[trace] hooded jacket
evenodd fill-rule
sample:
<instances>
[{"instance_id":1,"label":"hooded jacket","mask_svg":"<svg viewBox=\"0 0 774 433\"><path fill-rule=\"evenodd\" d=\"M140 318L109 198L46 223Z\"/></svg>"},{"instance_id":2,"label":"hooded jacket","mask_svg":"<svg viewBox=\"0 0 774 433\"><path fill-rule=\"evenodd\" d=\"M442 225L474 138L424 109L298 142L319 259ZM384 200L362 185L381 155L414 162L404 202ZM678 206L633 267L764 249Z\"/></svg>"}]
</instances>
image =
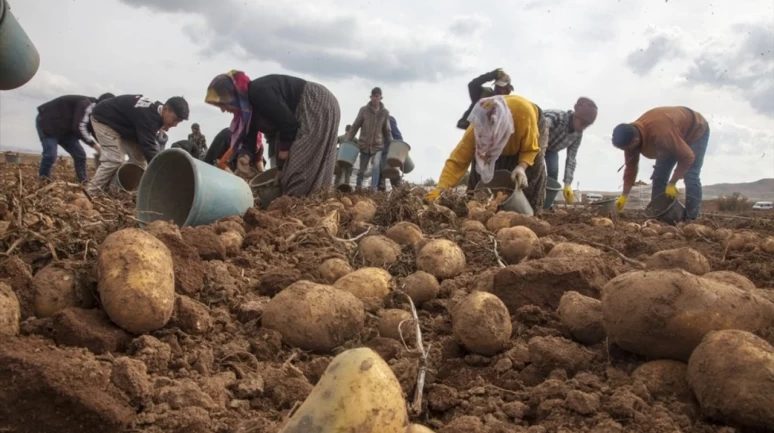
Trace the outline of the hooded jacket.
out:
<instances>
[{"instance_id":1,"label":"hooded jacket","mask_svg":"<svg viewBox=\"0 0 774 433\"><path fill-rule=\"evenodd\" d=\"M38 107L39 118L41 130L45 136L49 137L62 138L73 135L89 145L93 145L92 130L88 121L86 131L80 125L90 105L95 104L98 99L80 95L66 95L54 99Z\"/></svg>"}]
</instances>

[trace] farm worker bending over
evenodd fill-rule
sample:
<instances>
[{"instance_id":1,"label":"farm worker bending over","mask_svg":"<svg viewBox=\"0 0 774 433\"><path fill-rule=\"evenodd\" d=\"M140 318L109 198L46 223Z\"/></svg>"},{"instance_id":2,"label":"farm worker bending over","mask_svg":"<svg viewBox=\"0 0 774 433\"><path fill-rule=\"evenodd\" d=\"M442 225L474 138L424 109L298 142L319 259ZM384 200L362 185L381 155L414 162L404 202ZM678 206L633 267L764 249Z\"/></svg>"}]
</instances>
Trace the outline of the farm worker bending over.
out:
<instances>
[{"instance_id":1,"label":"farm worker bending over","mask_svg":"<svg viewBox=\"0 0 774 433\"><path fill-rule=\"evenodd\" d=\"M283 194L293 196L305 196L331 185L336 157L336 141L340 119L340 107L334 95L322 85L291 76L274 74L261 77L252 81L241 71L232 70L214 77L207 90L206 102L234 115L231 125L231 147L238 155L238 171L247 164L261 168L263 147L256 144L258 132L263 132L267 136L277 137L277 175Z\"/></svg>"},{"instance_id":2,"label":"farm worker bending over","mask_svg":"<svg viewBox=\"0 0 774 433\"><path fill-rule=\"evenodd\" d=\"M83 183L87 182L86 154L79 140L89 145L99 154L100 150L100 145L94 137L89 118L92 111L97 102L102 101L114 96L107 92L97 99L90 97L78 95L67 95L56 98L38 107L38 114L35 121L38 134L43 150L39 170L39 176L43 178L49 178L57 156L57 150L60 145L73 159L76 176L79 182Z\"/></svg>"},{"instance_id":3,"label":"farm worker bending over","mask_svg":"<svg viewBox=\"0 0 774 433\"><path fill-rule=\"evenodd\" d=\"M518 188L523 189L527 198L536 213L542 207L545 197L546 173L544 159L544 152L548 138L548 130L544 115L538 106L520 96L510 95L485 98L477 103L468 118L471 124L446 162L436 189L427 194L427 200L434 200L439 196L442 189L454 187L464 175L469 165L471 169L468 186L469 191L474 189L479 180L487 183L492 180L494 171L500 169L512 170L512 176Z\"/></svg>"},{"instance_id":4,"label":"farm worker bending over","mask_svg":"<svg viewBox=\"0 0 774 433\"><path fill-rule=\"evenodd\" d=\"M167 130L188 119L189 113L188 103L181 97L173 97L162 103L141 95L122 95L102 101L95 106L91 116L91 121L97 140L101 146L100 164L93 178L86 188L89 193L95 193L107 187L127 154L132 162L144 166L154 158L161 148L156 138L160 130Z\"/></svg>"},{"instance_id":5,"label":"farm worker bending over","mask_svg":"<svg viewBox=\"0 0 774 433\"><path fill-rule=\"evenodd\" d=\"M597 116L597 106L590 98L580 97L576 103L573 110L564 111L560 110L545 110L546 121L549 129L548 146L545 154L545 158L548 177L558 181L559 169L559 151L567 149L564 178L564 196L567 203L572 204L575 200L574 193L571 186L576 166L576 157L581 143L583 131L588 127L593 124Z\"/></svg>"},{"instance_id":6,"label":"farm worker bending over","mask_svg":"<svg viewBox=\"0 0 774 433\"><path fill-rule=\"evenodd\" d=\"M372 191L377 189L382 167L383 147L392 140L392 133L390 128L389 113L382 102L382 91L378 86L371 90L370 101L360 109L351 129L346 135L347 140L351 141L360 132L357 143L360 148L360 165L357 176L356 187L361 188L365 174L369 161L373 160L372 164L371 187Z\"/></svg>"},{"instance_id":7,"label":"farm worker bending over","mask_svg":"<svg viewBox=\"0 0 774 433\"><path fill-rule=\"evenodd\" d=\"M710 134L708 123L701 114L686 107L659 107L648 111L633 123L620 124L614 128L612 140L614 146L625 151L625 166L622 195L617 199L617 208L620 213L624 208L631 190L636 180L640 155L650 159L657 159L652 176L652 185L651 200L663 194L673 198L678 195L677 182L684 177L686 189L685 219L692 220L699 218L702 196L700 174Z\"/></svg>"},{"instance_id":8,"label":"farm worker bending over","mask_svg":"<svg viewBox=\"0 0 774 433\"><path fill-rule=\"evenodd\" d=\"M403 140L402 134L398 128L396 120L393 116L389 116L389 122L393 140ZM386 168L386 162L390 144L388 141L382 151L382 157L381 166ZM381 191L386 191L386 180L383 173L379 173L378 189ZM401 183L401 176L397 176L389 179L392 188L398 187Z\"/></svg>"},{"instance_id":9,"label":"farm worker bending over","mask_svg":"<svg viewBox=\"0 0 774 433\"><path fill-rule=\"evenodd\" d=\"M472 80L468 85L469 94L471 102L469 107L464 113L462 117L457 123L457 127L461 129L466 130L470 125L468 118L476 102L483 98L498 95L509 95L513 90L510 77L500 68L484 74ZM494 87L489 87L485 86L486 82L494 81Z\"/></svg>"}]
</instances>

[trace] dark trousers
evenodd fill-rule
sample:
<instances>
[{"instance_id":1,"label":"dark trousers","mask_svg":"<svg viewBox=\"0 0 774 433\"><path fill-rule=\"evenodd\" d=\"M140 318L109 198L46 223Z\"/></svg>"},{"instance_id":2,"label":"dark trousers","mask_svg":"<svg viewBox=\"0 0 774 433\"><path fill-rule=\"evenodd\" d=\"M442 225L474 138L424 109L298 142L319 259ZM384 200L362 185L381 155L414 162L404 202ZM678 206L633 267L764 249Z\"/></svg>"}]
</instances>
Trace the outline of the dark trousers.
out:
<instances>
[{"instance_id":1,"label":"dark trousers","mask_svg":"<svg viewBox=\"0 0 774 433\"><path fill-rule=\"evenodd\" d=\"M39 176L44 177L50 177L52 168L56 161L57 157L58 146L61 146L73 159L76 176L79 182L83 183L88 180L86 164L87 160L86 154L84 149L80 142L78 137L71 135L63 137L49 137L44 135L40 127L40 117L36 116L36 127L42 146L42 157L39 170Z\"/></svg>"}]
</instances>

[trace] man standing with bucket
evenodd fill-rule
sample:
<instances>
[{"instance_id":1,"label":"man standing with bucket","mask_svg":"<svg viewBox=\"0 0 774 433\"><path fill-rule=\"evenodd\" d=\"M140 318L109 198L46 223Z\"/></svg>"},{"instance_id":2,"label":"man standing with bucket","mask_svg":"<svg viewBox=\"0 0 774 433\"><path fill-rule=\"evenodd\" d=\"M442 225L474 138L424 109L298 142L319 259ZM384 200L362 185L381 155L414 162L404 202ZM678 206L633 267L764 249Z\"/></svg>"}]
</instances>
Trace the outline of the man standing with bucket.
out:
<instances>
[{"instance_id":1,"label":"man standing with bucket","mask_svg":"<svg viewBox=\"0 0 774 433\"><path fill-rule=\"evenodd\" d=\"M372 165L371 190L377 189L381 168L382 150L385 143L392 140L392 133L390 128L389 113L382 102L382 90L376 86L371 92L369 103L361 108L350 130L346 135L347 140L351 141L360 132L357 143L360 148L360 165L357 177L357 188L362 187L364 173L368 166L368 162L373 158Z\"/></svg>"},{"instance_id":2,"label":"man standing with bucket","mask_svg":"<svg viewBox=\"0 0 774 433\"><path fill-rule=\"evenodd\" d=\"M393 140L403 140L402 134L398 128L396 120L393 116L389 116L390 127L392 132ZM382 151L382 157L381 164L382 168L386 167L386 162L389 150L390 144L388 141ZM386 179L382 171L379 175L378 190L382 191L386 191ZM393 189L401 185L401 178L399 175L392 178L389 178L391 186Z\"/></svg>"},{"instance_id":3,"label":"man standing with bucket","mask_svg":"<svg viewBox=\"0 0 774 433\"><path fill-rule=\"evenodd\" d=\"M106 189L124 160L124 155L128 154L131 162L144 166L153 159L158 152L157 134L160 129L167 130L188 119L189 113L188 103L181 97L171 97L165 104L140 95L121 95L102 102L96 105L92 113L91 122L102 151L99 168L87 187L87 191L93 194Z\"/></svg>"},{"instance_id":4,"label":"man standing with bucket","mask_svg":"<svg viewBox=\"0 0 774 433\"><path fill-rule=\"evenodd\" d=\"M708 123L701 114L686 107L659 107L648 111L633 123L620 124L613 129L612 144L625 152L625 166L623 192L616 202L619 213L624 209L630 192L636 180L640 155L656 160L652 178L651 201L662 195L675 199L678 195L677 182L684 178L686 189L685 219L694 220L699 217L702 198L702 190L700 174L710 134Z\"/></svg>"},{"instance_id":5,"label":"man standing with bucket","mask_svg":"<svg viewBox=\"0 0 774 433\"><path fill-rule=\"evenodd\" d=\"M558 181L559 169L559 152L567 149L564 177L564 186L563 193L567 204L573 204L575 200L574 193L571 186L577 162L576 158L581 143L583 131L588 127L593 124L597 116L597 106L590 98L582 97L577 100L573 110L545 110L545 116L549 131L548 145L545 156L546 165L548 178Z\"/></svg>"}]
</instances>

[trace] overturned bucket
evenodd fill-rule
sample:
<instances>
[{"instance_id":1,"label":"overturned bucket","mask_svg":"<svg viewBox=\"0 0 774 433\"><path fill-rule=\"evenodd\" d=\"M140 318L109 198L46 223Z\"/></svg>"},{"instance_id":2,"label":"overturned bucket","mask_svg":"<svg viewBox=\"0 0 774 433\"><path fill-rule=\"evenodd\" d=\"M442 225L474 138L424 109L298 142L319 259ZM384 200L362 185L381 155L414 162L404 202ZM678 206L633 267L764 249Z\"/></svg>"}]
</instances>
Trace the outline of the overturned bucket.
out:
<instances>
[{"instance_id":1,"label":"overturned bucket","mask_svg":"<svg viewBox=\"0 0 774 433\"><path fill-rule=\"evenodd\" d=\"M671 198L663 194L654 199L646 206L645 213L649 218L654 218L671 225L675 225L684 220L685 211L684 207L677 198Z\"/></svg>"},{"instance_id":2,"label":"overturned bucket","mask_svg":"<svg viewBox=\"0 0 774 433\"><path fill-rule=\"evenodd\" d=\"M253 198L249 185L241 178L194 158L183 150L175 148L165 150L156 155L146 169L139 185L137 199L137 211L138 219L146 224L157 220L172 221L180 227L205 225L233 215L243 215L253 204Z\"/></svg>"},{"instance_id":3,"label":"overturned bucket","mask_svg":"<svg viewBox=\"0 0 774 433\"><path fill-rule=\"evenodd\" d=\"M397 167L402 169L405 161L407 157L410 150L410 145L402 140L391 140L388 151L386 160L388 165L392 167Z\"/></svg>"},{"instance_id":4,"label":"overturned bucket","mask_svg":"<svg viewBox=\"0 0 774 433\"><path fill-rule=\"evenodd\" d=\"M140 184L141 179L146 169L140 165L130 162L126 162L120 166L113 177L112 184L118 189L125 192L133 192L137 190Z\"/></svg>"},{"instance_id":5,"label":"overturned bucket","mask_svg":"<svg viewBox=\"0 0 774 433\"><path fill-rule=\"evenodd\" d=\"M543 208L546 209L550 209L558 194L562 189L562 185L555 179L549 177L547 180L544 205Z\"/></svg>"},{"instance_id":6,"label":"overturned bucket","mask_svg":"<svg viewBox=\"0 0 774 433\"><path fill-rule=\"evenodd\" d=\"M254 196L258 198L262 208L266 209L272 201L281 196L281 187L276 178L277 170L279 170L275 167L256 175L250 182L250 187Z\"/></svg>"}]
</instances>

